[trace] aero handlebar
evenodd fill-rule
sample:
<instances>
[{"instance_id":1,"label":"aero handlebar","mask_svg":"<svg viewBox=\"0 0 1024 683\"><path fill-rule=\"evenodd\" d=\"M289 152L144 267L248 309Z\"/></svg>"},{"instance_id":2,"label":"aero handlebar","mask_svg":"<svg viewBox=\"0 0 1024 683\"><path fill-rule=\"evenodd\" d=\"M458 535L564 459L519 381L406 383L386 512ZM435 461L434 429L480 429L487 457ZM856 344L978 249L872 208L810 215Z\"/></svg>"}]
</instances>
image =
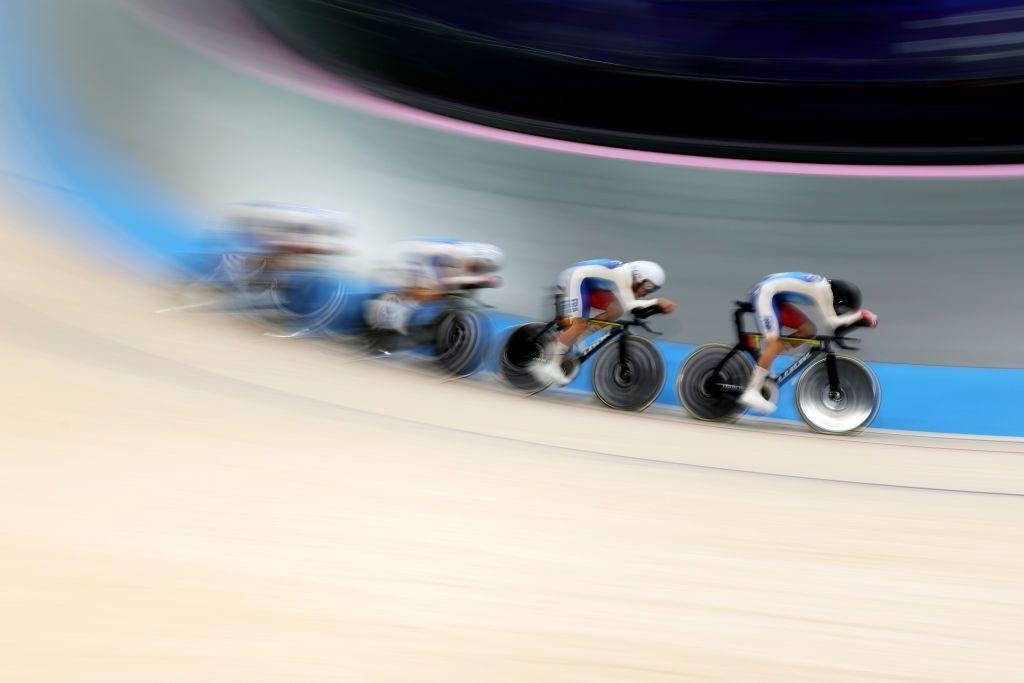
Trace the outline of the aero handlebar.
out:
<instances>
[{"instance_id":1,"label":"aero handlebar","mask_svg":"<svg viewBox=\"0 0 1024 683\"><path fill-rule=\"evenodd\" d=\"M661 313L661 309L656 306L650 306L634 312L634 318L622 324L624 328L635 327L639 327L645 330L649 333L656 336L662 335L648 326L644 319Z\"/></svg>"}]
</instances>

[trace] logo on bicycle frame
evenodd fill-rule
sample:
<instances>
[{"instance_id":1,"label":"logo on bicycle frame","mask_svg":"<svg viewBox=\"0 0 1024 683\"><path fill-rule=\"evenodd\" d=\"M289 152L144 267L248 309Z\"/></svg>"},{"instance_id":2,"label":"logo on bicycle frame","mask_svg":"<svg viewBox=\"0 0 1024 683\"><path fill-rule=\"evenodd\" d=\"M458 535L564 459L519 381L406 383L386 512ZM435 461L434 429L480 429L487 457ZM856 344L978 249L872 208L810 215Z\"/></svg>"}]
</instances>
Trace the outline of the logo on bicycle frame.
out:
<instances>
[{"instance_id":1,"label":"logo on bicycle frame","mask_svg":"<svg viewBox=\"0 0 1024 683\"><path fill-rule=\"evenodd\" d=\"M809 359L819 353L819 348L812 348L786 368L783 372L778 375L776 379L777 383L782 384L791 376L806 364Z\"/></svg>"},{"instance_id":2,"label":"logo on bicycle frame","mask_svg":"<svg viewBox=\"0 0 1024 683\"><path fill-rule=\"evenodd\" d=\"M598 346L603 343L610 333L605 333L607 334L602 335L595 341L583 348L578 355L581 357L588 355L591 352Z\"/></svg>"}]
</instances>

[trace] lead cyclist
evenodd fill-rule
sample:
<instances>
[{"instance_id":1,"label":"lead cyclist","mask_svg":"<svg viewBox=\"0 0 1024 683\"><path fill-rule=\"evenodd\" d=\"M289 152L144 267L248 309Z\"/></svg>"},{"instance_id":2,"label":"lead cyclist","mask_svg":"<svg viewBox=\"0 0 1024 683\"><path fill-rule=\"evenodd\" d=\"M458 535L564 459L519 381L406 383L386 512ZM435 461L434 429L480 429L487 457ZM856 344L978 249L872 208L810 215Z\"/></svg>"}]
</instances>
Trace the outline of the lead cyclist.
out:
<instances>
[{"instance_id":1,"label":"lead cyclist","mask_svg":"<svg viewBox=\"0 0 1024 683\"><path fill-rule=\"evenodd\" d=\"M816 327L794 304L810 305L816 309L830 333L838 328L860 322L875 328L878 321L877 315L861 308L861 293L858 287L850 282L802 272L785 272L767 276L751 289L750 298L758 329L764 340L764 347L746 388L739 398L739 402L752 409L765 414L773 413L777 406L762 396L761 390L774 360L782 352L784 345L780 337L781 328L795 329L793 336L811 338L816 334Z\"/></svg>"}]
</instances>

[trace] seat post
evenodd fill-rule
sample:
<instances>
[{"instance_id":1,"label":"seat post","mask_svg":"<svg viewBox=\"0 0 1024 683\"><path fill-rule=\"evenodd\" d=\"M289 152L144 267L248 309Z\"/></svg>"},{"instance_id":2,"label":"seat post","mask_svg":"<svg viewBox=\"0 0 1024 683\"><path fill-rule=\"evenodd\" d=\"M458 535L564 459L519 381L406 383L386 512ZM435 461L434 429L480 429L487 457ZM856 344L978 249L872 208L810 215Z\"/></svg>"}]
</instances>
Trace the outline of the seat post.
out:
<instances>
[{"instance_id":1,"label":"seat post","mask_svg":"<svg viewBox=\"0 0 1024 683\"><path fill-rule=\"evenodd\" d=\"M746 349L756 358L758 354L756 349L750 347L745 341L744 337L746 333L743 326L743 315L754 312L754 307L747 301L736 301L736 308L733 315L737 338L737 346Z\"/></svg>"},{"instance_id":2,"label":"seat post","mask_svg":"<svg viewBox=\"0 0 1024 683\"><path fill-rule=\"evenodd\" d=\"M742 341L743 332L742 319L743 315L748 312L745 307L738 305L734 312L734 323L738 340Z\"/></svg>"}]
</instances>

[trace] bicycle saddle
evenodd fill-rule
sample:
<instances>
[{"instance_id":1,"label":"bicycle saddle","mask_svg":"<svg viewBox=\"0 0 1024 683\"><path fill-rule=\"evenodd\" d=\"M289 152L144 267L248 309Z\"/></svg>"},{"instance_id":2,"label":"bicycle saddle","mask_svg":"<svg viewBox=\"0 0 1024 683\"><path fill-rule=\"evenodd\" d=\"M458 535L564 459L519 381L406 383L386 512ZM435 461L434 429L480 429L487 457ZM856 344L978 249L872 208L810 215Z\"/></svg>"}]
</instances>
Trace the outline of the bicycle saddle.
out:
<instances>
[{"instance_id":1,"label":"bicycle saddle","mask_svg":"<svg viewBox=\"0 0 1024 683\"><path fill-rule=\"evenodd\" d=\"M748 301L736 301L735 303L738 309L744 312L753 312L754 308L752 304Z\"/></svg>"}]
</instances>

